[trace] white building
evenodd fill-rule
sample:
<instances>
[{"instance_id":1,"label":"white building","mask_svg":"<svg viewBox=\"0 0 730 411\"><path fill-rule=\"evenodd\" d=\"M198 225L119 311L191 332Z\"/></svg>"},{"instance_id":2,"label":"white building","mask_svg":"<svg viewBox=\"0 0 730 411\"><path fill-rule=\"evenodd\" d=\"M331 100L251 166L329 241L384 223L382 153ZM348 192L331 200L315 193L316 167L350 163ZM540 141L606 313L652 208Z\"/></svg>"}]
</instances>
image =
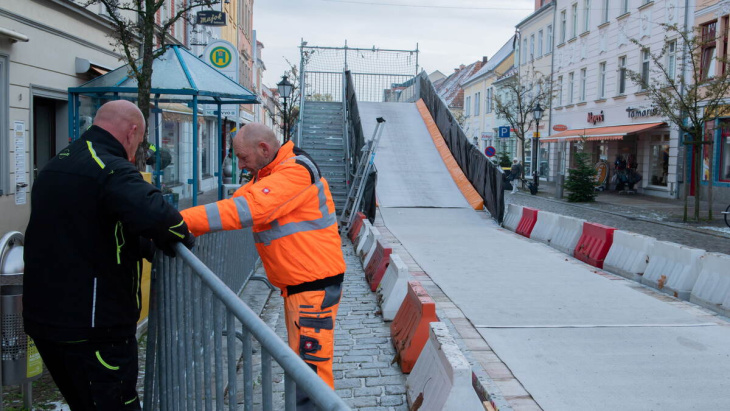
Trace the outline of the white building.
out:
<instances>
[{"instance_id":1,"label":"white building","mask_svg":"<svg viewBox=\"0 0 730 411\"><path fill-rule=\"evenodd\" d=\"M549 176L565 175L567 168L571 166L574 153L579 150L589 152L594 163L605 162L609 170L607 180L611 189L610 178L615 172L615 162L618 156L630 165L635 163L636 171L644 178L634 187L645 194L677 198L682 171L678 169L680 152L678 132L667 125L654 109L640 86L632 83L627 74L627 69L649 76L651 65L646 51L658 52L665 44L665 33L660 23L684 25L685 0L558 0L555 5L553 80L556 91L551 114L551 136L540 140L544 144L549 143ZM675 67L680 55L676 47L666 56L668 65ZM630 39L637 39L643 47L632 44ZM690 10L694 9L694 2L689 0Z\"/></svg>"},{"instance_id":2,"label":"white building","mask_svg":"<svg viewBox=\"0 0 730 411\"><path fill-rule=\"evenodd\" d=\"M0 6L0 212L0 235L13 230L24 232L30 213L29 197L34 178L47 161L68 144L68 87L75 87L120 65L120 57L109 44L112 27L98 4L85 9L70 1L62 0L41 1L4 1Z\"/></svg>"}]
</instances>

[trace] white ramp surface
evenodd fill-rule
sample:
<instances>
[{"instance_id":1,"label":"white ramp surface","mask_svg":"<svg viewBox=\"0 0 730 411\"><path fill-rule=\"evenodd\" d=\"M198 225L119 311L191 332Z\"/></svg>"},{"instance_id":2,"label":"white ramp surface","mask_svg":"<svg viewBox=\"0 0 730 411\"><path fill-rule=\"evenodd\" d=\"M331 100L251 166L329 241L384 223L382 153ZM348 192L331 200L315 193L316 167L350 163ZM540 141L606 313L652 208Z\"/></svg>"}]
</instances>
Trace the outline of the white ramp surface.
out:
<instances>
[{"instance_id":1,"label":"white ramp surface","mask_svg":"<svg viewBox=\"0 0 730 411\"><path fill-rule=\"evenodd\" d=\"M386 121L376 154L375 162L379 174L376 191L380 207L414 207L469 208L469 204L456 186L437 150L414 103L359 103L358 107L365 137L370 140L375 129L377 117L383 117Z\"/></svg>"}]
</instances>

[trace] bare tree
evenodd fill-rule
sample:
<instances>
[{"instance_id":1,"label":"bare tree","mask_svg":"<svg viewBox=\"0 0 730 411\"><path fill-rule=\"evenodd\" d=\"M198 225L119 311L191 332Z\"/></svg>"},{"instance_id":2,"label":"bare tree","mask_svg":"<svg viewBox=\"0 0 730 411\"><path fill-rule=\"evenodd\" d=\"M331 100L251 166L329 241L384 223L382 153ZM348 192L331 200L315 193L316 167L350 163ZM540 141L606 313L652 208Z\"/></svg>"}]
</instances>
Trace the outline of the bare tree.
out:
<instances>
[{"instance_id":1,"label":"bare tree","mask_svg":"<svg viewBox=\"0 0 730 411\"><path fill-rule=\"evenodd\" d=\"M687 136L682 143L691 148L694 165L694 219L700 221L700 177L702 169L702 153L704 146L712 152L713 136L706 132L706 124L716 119L724 108L726 98L730 89L730 69L727 58L714 53L719 32L712 26L694 27L685 31L674 25L662 24L665 33L665 43L659 52L653 54L647 46L635 39L629 40L650 55L651 70L636 71L627 70L629 78L643 90L661 115ZM710 164L708 191L708 217L712 220L712 168ZM687 221L689 188L685 187L684 221ZM685 50L682 58L677 60L668 58L669 53L673 53L681 49Z\"/></svg>"},{"instance_id":2,"label":"bare tree","mask_svg":"<svg viewBox=\"0 0 730 411\"><path fill-rule=\"evenodd\" d=\"M195 8L203 6L209 7L220 3L221 0L87 0L85 6L96 4L101 4L115 27L112 37L115 42L113 46L123 55L123 59L130 67L131 74L135 77L138 83L138 97L137 104L145 118L149 118L150 106L150 93L153 68L153 61L164 53L164 47L172 41L171 30L178 21L191 19L190 11ZM137 167L143 168L145 157L142 152L148 145L146 136L137 153ZM166 6L170 6L171 10L167 11Z\"/></svg>"},{"instance_id":3,"label":"bare tree","mask_svg":"<svg viewBox=\"0 0 730 411\"><path fill-rule=\"evenodd\" d=\"M495 104L495 112L498 117L504 119L509 124L521 146L521 156L522 164L525 165L525 146L528 132L535 126L533 110L538 103L547 110L551 101L552 89L550 78L536 71L531 67L527 72L521 75L513 68L509 70L494 83L500 83L494 98ZM522 179L524 179L525 170L523 166L522 171ZM533 172L537 165L533 163Z\"/></svg>"}]
</instances>

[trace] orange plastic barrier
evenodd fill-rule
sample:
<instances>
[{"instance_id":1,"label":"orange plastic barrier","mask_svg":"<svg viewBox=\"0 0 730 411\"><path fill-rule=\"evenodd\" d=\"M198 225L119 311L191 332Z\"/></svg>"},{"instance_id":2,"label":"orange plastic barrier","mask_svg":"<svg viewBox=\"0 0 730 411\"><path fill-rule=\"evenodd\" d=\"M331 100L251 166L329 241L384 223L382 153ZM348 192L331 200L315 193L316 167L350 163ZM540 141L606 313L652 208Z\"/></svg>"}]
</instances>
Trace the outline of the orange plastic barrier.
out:
<instances>
[{"instance_id":1,"label":"orange plastic barrier","mask_svg":"<svg viewBox=\"0 0 730 411\"><path fill-rule=\"evenodd\" d=\"M390 262L390 255L392 252L392 248L384 246L380 240L378 240L372 256L364 270L366 279L370 285L371 291L375 292Z\"/></svg>"},{"instance_id":2,"label":"orange plastic barrier","mask_svg":"<svg viewBox=\"0 0 730 411\"><path fill-rule=\"evenodd\" d=\"M418 281L409 281L407 294L391 325L391 331L392 341L396 350L396 355L394 361L398 363L403 373L410 373L429 337L429 323L439 321L436 314L435 303L426 291Z\"/></svg>"},{"instance_id":3,"label":"orange plastic barrier","mask_svg":"<svg viewBox=\"0 0 730 411\"><path fill-rule=\"evenodd\" d=\"M419 99L416 103L418 109L440 155L453 179L469 204L476 210L481 210L484 206L483 200L479 194L467 178L454 158L436 124L422 99Z\"/></svg>"},{"instance_id":4,"label":"orange plastic barrier","mask_svg":"<svg viewBox=\"0 0 730 411\"><path fill-rule=\"evenodd\" d=\"M358 212L354 217L349 230L348 234L348 238L354 243L363 225L363 222L366 217L363 212Z\"/></svg>"},{"instance_id":5,"label":"orange plastic barrier","mask_svg":"<svg viewBox=\"0 0 730 411\"><path fill-rule=\"evenodd\" d=\"M522 217L516 228L515 232L528 238L530 238L531 233L537 221L538 210L533 208L523 207Z\"/></svg>"},{"instance_id":6,"label":"orange plastic barrier","mask_svg":"<svg viewBox=\"0 0 730 411\"><path fill-rule=\"evenodd\" d=\"M574 251L574 257L591 265L602 269L606 257L613 242L613 237L615 228L593 223L585 222L583 226L583 231Z\"/></svg>"}]
</instances>

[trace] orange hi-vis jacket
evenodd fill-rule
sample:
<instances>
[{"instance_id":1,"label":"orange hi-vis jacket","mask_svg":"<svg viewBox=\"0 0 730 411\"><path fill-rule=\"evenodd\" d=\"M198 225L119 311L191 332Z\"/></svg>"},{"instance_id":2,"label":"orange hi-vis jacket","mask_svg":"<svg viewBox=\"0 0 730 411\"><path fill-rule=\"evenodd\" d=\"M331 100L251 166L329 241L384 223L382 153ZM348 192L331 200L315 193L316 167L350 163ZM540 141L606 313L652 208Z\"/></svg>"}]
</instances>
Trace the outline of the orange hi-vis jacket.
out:
<instances>
[{"instance_id":1,"label":"orange hi-vis jacket","mask_svg":"<svg viewBox=\"0 0 730 411\"><path fill-rule=\"evenodd\" d=\"M346 268L337 226L334 204L327 181L321 175L318 168L309 155L290 141L281 146L274 160L259 171L257 176L236 191L232 198L183 210L182 215L191 232L196 236L211 232L252 227L255 242L269 281L286 295L286 287L334 276L345 272Z\"/></svg>"}]
</instances>

